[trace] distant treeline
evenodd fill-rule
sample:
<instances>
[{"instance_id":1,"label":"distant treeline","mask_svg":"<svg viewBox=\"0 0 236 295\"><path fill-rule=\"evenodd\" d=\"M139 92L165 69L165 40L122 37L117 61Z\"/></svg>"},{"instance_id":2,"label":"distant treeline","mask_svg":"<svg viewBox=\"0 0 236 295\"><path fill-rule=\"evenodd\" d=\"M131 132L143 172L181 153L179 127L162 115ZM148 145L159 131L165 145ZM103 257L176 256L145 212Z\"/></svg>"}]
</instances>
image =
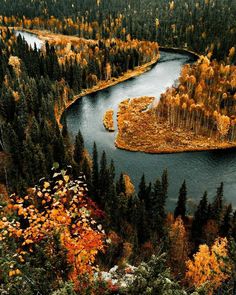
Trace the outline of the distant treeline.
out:
<instances>
[{"instance_id":1,"label":"distant treeline","mask_svg":"<svg viewBox=\"0 0 236 295\"><path fill-rule=\"evenodd\" d=\"M88 38L103 38L116 37L124 39L129 33L132 38L137 38L141 40L148 40L157 41L163 46L186 47L199 53L205 53L212 52L214 57L219 59L223 59L227 56L229 51L236 43L235 37L236 33L235 14L236 16L236 5L234 1L224 0L198 0L200 1L188 0L170 1L162 0L158 1L152 0L122 0L118 1L114 0L94 0L80 1L70 0L66 1L62 0L54 1L50 0L42 1L33 1L29 2L25 0L17 1L13 6L11 1L6 1L0 0L1 14L8 17L2 19L2 23L12 25L16 24L28 27L43 27L69 34L76 34Z\"/></svg>"}]
</instances>

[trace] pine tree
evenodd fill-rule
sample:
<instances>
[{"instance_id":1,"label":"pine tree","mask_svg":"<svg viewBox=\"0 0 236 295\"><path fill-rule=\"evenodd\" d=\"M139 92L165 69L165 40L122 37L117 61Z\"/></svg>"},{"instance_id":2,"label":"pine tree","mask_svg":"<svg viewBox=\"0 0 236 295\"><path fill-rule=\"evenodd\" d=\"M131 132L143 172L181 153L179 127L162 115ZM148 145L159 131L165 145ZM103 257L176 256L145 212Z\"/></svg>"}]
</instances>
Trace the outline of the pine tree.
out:
<instances>
[{"instance_id":1,"label":"pine tree","mask_svg":"<svg viewBox=\"0 0 236 295\"><path fill-rule=\"evenodd\" d=\"M163 172L162 177L162 189L164 196L165 199L167 199L168 195L168 184L169 186L168 179L168 172L166 168Z\"/></svg>"},{"instance_id":2,"label":"pine tree","mask_svg":"<svg viewBox=\"0 0 236 295\"><path fill-rule=\"evenodd\" d=\"M98 200L99 190L99 175L98 158L97 147L95 142L94 141L93 149L93 153L92 170L92 196L96 202L97 198Z\"/></svg>"},{"instance_id":3,"label":"pine tree","mask_svg":"<svg viewBox=\"0 0 236 295\"><path fill-rule=\"evenodd\" d=\"M139 185L139 189L138 196L140 200L141 201L146 199L147 185L146 187L145 175L143 174L141 178L140 184Z\"/></svg>"},{"instance_id":4,"label":"pine tree","mask_svg":"<svg viewBox=\"0 0 236 295\"><path fill-rule=\"evenodd\" d=\"M233 214L232 221L232 236L236 242L236 209Z\"/></svg>"},{"instance_id":5,"label":"pine tree","mask_svg":"<svg viewBox=\"0 0 236 295\"><path fill-rule=\"evenodd\" d=\"M121 173L118 182L117 180L116 189L117 193L119 196L122 192L124 194L126 193L126 189L124 177L123 173Z\"/></svg>"},{"instance_id":6,"label":"pine tree","mask_svg":"<svg viewBox=\"0 0 236 295\"><path fill-rule=\"evenodd\" d=\"M196 211L194 215L194 217L192 225L192 235L193 239L194 239L200 243L202 235L203 228L206 224L209 218L208 203L207 192L204 192L204 194L201 200L200 201Z\"/></svg>"},{"instance_id":7,"label":"pine tree","mask_svg":"<svg viewBox=\"0 0 236 295\"><path fill-rule=\"evenodd\" d=\"M212 218L216 220L219 224L220 223L223 207L223 192L224 186L223 181L217 189L217 192L213 203L212 204Z\"/></svg>"},{"instance_id":8,"label":"pine tree","mask_svg":"<svg viewBox=\"0 0 236 295\"><path fill-rule=\"evenodd\" d=\"M74 159L77 164L79 168L80 171L81 169L81 165L83 160L84 150L84 141L81 133L79 129L79 131L77 135L75 140L74 155Z\"/></svg>"},{"instance_id":9,"label":"pine tree","mask_svg":"<svg viewBox=\"0 0 236 295\"><path fill-rule=\"evenodd\" d=\"M106 197L109 187L109 171L107 167L107 160L105 151L103 151L100 163L99 183L100 199L101 202L104 207L106 201Z\"/></svg>"},{"instance_id":10,"label":"pine tree","mask_svg":"<svg viewBox=\"0 0 236 295\"><path fill-rule=\"evenodd\" d=\"M148 214L150 226L152 233L153 238L156 239L158 235L158 237L162 237L164 233L164 225L166 216L165 209L165 194L163 190L162 184L159 179L157 179L154 185L152 193L151 192L149 200L150 199L147 210L148 210Z\"/></svg>"},{"instance_id":11,"label":"pine tree","mask_svg":"<svg viewBox=\"0 0 236 295\"><path fill-rule=\"evenodd\" d=\"M220 229L220 234L222 237L226 237L230 236L232 229L232 206L230 203L226 208L224 214L222 223Z\"/></svg>"},{"instance_id":12,"label":"pine tree","mask_svg":"<svg viewBox=\"0 0 236 295\"><path fill-rule=\"evenodd\" d=\"M186 215L186 207L187 195L186 182L184 181L180 189L179 194L177 205L175 209L174 214L175 218L178 218L176 217L181 216L182 219L184 219Z\"/></svg>"},{"instance_id":13,"label":"pine tree","mask_svg":"<svg viewBox=\"0 0 236 295\"><path fill-rule=\"evenodd\" d=\"M115 176L115 167L114 162L115 161L111 160L109 170L109 181L111 186L114 182Z\"/></svg>"},{"instance_id":14,"label":"pine tree","mask_svg":"<svg viewBox=\"0 0 236 295\"><path fill-rule=\"evenodd\" d=\"M148 226L148 218L147 213L145 207L144 201L141 201L140 204L138 211L138 217L139 215L138 222L137 230L138 238L138 243L141 244L145 243L150 237L149 235Z\"/></svg>"}]
</instances>

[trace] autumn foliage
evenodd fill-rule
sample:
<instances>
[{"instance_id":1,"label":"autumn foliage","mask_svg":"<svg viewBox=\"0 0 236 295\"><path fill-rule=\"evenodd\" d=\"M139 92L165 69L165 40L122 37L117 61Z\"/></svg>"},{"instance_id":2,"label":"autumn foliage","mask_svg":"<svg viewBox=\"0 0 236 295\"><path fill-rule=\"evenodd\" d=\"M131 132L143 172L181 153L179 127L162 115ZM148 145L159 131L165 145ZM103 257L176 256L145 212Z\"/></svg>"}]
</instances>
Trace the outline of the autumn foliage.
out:
<instances>
[{"instance_id":1,"label":"autumn foliage","mask_svg":"<svg viewBox=\"0 0 236 295\"><path fill-rule=\"evenodd\" d=\"M86 276L90 281L93 277L95 259L98 252L104 250L104 241L105 235L101 225L96 222L94 218L97 210L93 203L88 201L86 194L87 189L83 182L83 178L75 181L70 178L66 171L54 172L52 180L41 180L41 184L29 190L28 195L24 197L20 197L15 195L11 195L11 203L7 206L14 214L15 218L12 221L12 217L1 216L0 223L0 239L3 243L6 239L13 239L17 244L17 249L16 256L19 256L22 263L25 263L25 254L34 252L35 246L43 240L48 242L49 251L54 251L53 244L50 246L50 237L58 235L62 247L66 250L67 256L67 262L72 267L68 278L73 281L76 290L80 289L81 285L77 278L80 276ZM19 269L9 269L9 276L22 274Z\"/></svg>"},{"instance_id":2,"label":"autumn foliage","mask_svg":"<svg viewBox=\"0 0 236 295\"><path fill-rule=\"evenodd\" d=\"M224 281L230 278L231 265L230 265L228 257L228 252L227 248L228 246L228 242L226 238L218 238L215 242L211 248L205 244L200 246L199 251L194 255L193 260L189 260L186 262L187 270L186 277L190 284L196 286L194 287L199 287L204 284L208 285L209 290L208 294L213 294L213 291L218 289Z\"/></svg>"},{"instance_id":3,"label":"autumn foliage","mask_svg":"<svg viewBox=\"0 0 236 295\"><path fill-rule=\"evenodd\" d=\"M229 141L236 141L236 102L236 67L233 65L228 65L214 61L210 61L207 57L201 56L199 60L193 65L185 65L182 70L178 87L173 87L167 90L161 97L160 102L157 108L157 116L166 118L171 126L194 131L196 135L200 134L212 138Z\"/></svg>"}]
</instances>

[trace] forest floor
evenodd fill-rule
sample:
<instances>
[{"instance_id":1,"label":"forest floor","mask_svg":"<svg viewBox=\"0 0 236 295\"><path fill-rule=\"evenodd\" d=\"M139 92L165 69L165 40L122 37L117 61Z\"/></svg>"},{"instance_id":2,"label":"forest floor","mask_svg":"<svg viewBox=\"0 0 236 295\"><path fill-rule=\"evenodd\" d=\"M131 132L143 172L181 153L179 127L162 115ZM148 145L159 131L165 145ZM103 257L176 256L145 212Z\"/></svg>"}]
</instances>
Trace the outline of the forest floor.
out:
<instances>
[{"instance_id":1,"label":"forest floor","mask_svg":"<svg viewBox=\"0 0 236 295\"><path fill-rule=\"evenodd\" d=\"M118 148L131 151L139 151L149 153L172 153L183 152L200 151L220 149L236 148L236 143L223 142L204 136L195 134L194 132L178 128L174 128L165 120L157 117L155 110L148 106L153 102L154 98L152 97L142 97L140 98L128 99L120 103L117 115L118 127L118 132L115 143Z\"/></svg>"}]
</instances>

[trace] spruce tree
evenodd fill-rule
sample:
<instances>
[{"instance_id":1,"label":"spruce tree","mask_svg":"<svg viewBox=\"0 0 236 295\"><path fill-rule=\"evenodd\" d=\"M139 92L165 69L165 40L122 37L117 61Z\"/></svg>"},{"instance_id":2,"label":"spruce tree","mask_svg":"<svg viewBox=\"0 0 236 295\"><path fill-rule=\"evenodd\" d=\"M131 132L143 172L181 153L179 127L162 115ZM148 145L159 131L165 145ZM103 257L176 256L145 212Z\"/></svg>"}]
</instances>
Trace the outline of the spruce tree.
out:
<instances>
[{"instance_id":1,"label":"spruce tree","mask_svg":"<svg viewBox=\"0 0 236 295\"><path fill-rule=\"evenodd\" d=\"M223 202L223 192L224 186L223 181L217 189L217 192L214 200L212 204L212 218L218 222L219 225L222 216Z\"/></svg>"},{"instance_id":2,"label":"spruce tree","mask_svg":"<svg viewBox=\"0 0 236 295\"><path fill-rule=\"evenodd\" d=\"M147 211L148 211L148 215L151 232L152 235L154 239L163 236L164 232L164 225L166 216L165 209L165 194L163 190L162 184L158 178L155 183L149 199L150 199Z\"/></svg>"},{"instance_id":3,"label":"spruce tree","mask_svg":"<svg viewBox=\"0 0 236 295\"><path fill-rule=\"evenodd\" d=\"M109 184L109 171L107 167L107 160L105 151L103 151L100 163L99 183L100 200L103 206L104 204L105 206L106 198L106 193L108 192Z\"/></svg>"},{"instance_id":4,"label":"spruce tree","mask_svg":"<svg viewBox=\"0 0 236 295\"><path fill-rule=\"evenodd\" d=\"M202 235L202 231L204 226L207 222L209 218L209 210L208 203L207 192L204 192L204 194L201 200L200 201L196 211L194 215L192 226L192 235L193 239L197 241L198 239L199 243L200 243Z\"/></svg>"},{"instance_id":5,"label":"spruce tree","mask_svg":"<svg viewBox=\"0 0 236 295\"><path fill-rule=\"evenodd\" d=\"M231 235L232 227L232 206L230 203L225 209L225 210L221 226L220 227L220 233L222 237L229 237Z\"/></svg>"},{"instance_id":6,"label":"spruce tree","mask_svg":"<svg viewBox=\"0 0 236 295\"><path fill-rule=\"evenodd\" d=\"M74 155L74 159L77 164L79 168L79 170L81 170L81 166L83 158L84 152L84 141L81 133L79 129L79 131L77 135L75 140Z\"/></svg>"},{"instance_id":7,"label":"spruce tree","mask_svg":"<svg viewBox=\"0 0 236 295\"><path fill-rule=\"evenodd\" d=\"M124 177L123 173L121 173L116 185L116 190L118 195L122 194L121 193L125 194L126 193L126 189Z\"/></svg>"},{"instance_id":8,"label":"spruce tree","mask_svg":"<svg viewBox=\"0 0 236 295\"><path fill-rule=\"evenodd\" d=\"M95 201L98 199L99 191L99 175L98 158L97 147L95 141L93 147L93 152L92 169L92 181L91 179L92 185L92 194Z\"/></svg>"},{"instance_id":9,"label":"spruce tree","mask_svg":"<svg viewBox=\"0 0 236 295\"><path fill-rule=\"evenodd\" d=\"M232 236L234 239L236 243L236 209L233 214L232 221Z\"/></svg>"},{"instance_id":10,"label":"spruce tree","mask_svg":"<svg viewBox=\"0 0 236 295\"><path fill-rule=\"evenodd\" d=\"M174 217L177 218L179 216L181 216L182 219L184 219L186 215L186 209L187 193L186 184L185 179L179 191L179 195L177 205L174 212Z\"/></svg>"},{"instance_id":11,"label":"spruce tree","mask_svg":"<svg viewBox=\"0 0 236 295\"><path fill-rule=\"evenodd\" d=\"M145 200L146 196L147 188L145 179L145 175L143 174L141 178L140 184L139 185L139 189L138 196L141 201L144 200Z\"/></svg>"},{"instance_id":12,"label":"spruce tree","mask_svg":"<svg viewBox=\"0 0 236 295\"><path fill-rule=\"evenodd\" d=\"M168 179L168 172L166 168L163 172L162 177L162 189L164 198L166 199L168 195L167 196L168 192L168 184L169 186Z\"/></svg>"}]
</instances>

